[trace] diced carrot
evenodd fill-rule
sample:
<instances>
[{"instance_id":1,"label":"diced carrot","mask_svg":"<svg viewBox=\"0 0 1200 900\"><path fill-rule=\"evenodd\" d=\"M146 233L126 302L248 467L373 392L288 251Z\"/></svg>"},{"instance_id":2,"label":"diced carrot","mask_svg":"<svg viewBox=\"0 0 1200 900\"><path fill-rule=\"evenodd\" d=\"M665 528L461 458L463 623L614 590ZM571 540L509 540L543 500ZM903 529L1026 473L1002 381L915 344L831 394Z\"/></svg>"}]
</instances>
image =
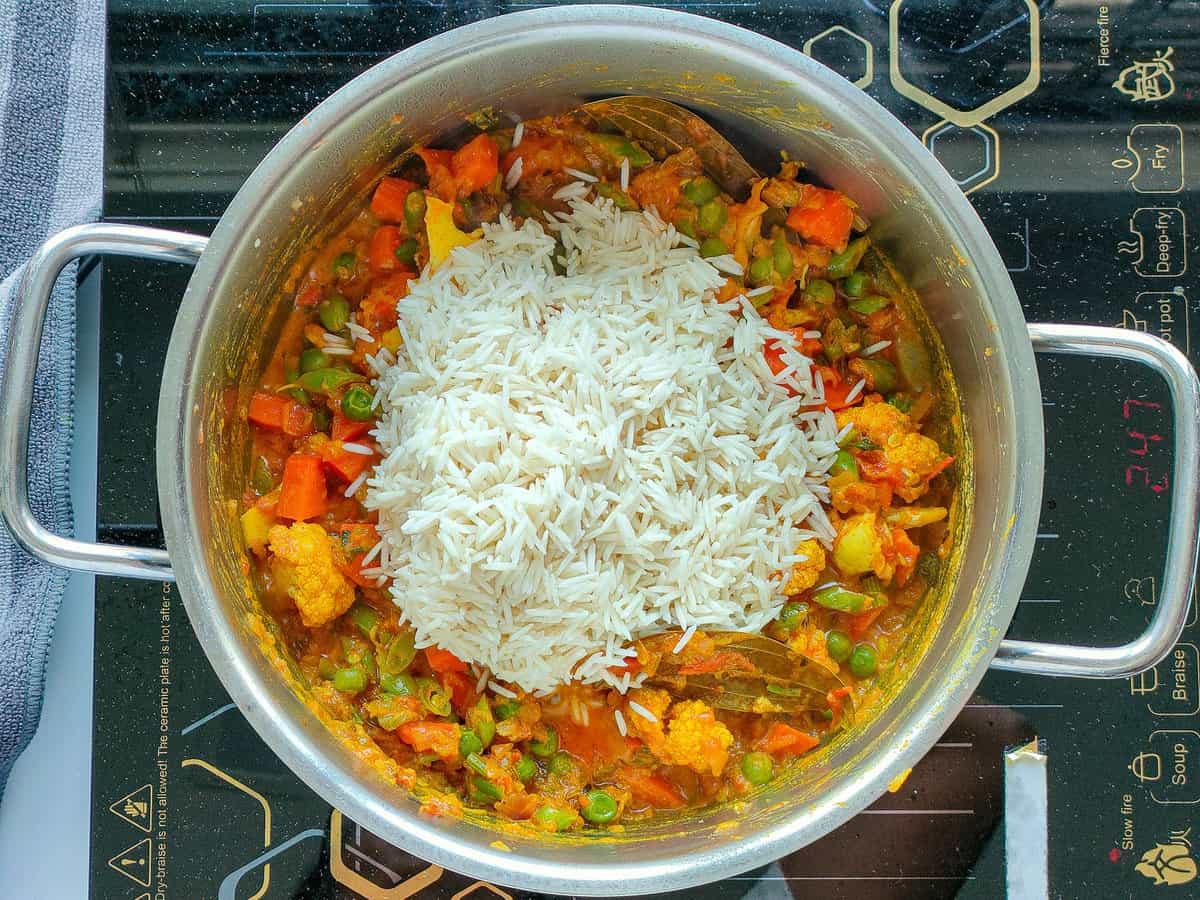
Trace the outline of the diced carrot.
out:
<instances>
[{"instance_id":1,"label":"diced carrot","mask_svg":"<svg viewBox=\"0 0 1200 900\"><path fill-rule=\"evenodd\" d=\"M616 780L628 788L632 794L635 802L657 808L675 809L684 806L686 802L681 790L664 777L642 769L629 767L621 770L618 774Z\"/></svg>"},{"instance_id":2,"label":"diced carrot","mask_svg":"<svg viewBox=\"0 0 1200 900\"><path fill-rule=\"evenodd\" d=\"M301 521L322 515L326 510L327 502L325 477L321 457L312 454L294 453L286 460L280 490L280 496L276 511L280 517Z\"/></svg>"},{"instance_id":3,"label":"diced carrot","mask_svg":"<svg viewBox=\"0 0 1200 900\"><path fill-rule=\"evenodd\" d=\"M371 238L368 255L368 262L372 273L379 274L394 271L400 267L400 263L396 256L396 251L402 242L402 238L399 228L393 225L383 225L376 229Z\"/></svg>"},{"instance_id":4,"label":"diced carrot","mask_svg":"<svg viewBox=\"0 0 1200 900\"><path fill-rule=\"evenodd\" d=\"M783 349L777 340L771 340L764 345L764 356L773 375L777 375L786 368L782 358ZM819 340L803 337L805 329L795 327L792 331L800 347L801 353L811 358L822 350ZM794 396L795 392L791 388L787 388L789 394Z\"/></svg>"},{"instance_id":5,"label":"diced carrot","mask_svg":"<svg viewBox=\"0 0 1200 900\"><path fill-rule=\"evenodd\" d=\"M389 176L383 178L373 194L370 206L371 212L381 221L389 223L399 223L405 221L405 201L409 193L417 187L416 183L403 179Z\"/></svg>"},{"instance_id":6,"label":"diced carrot","mask_svg":"<svg viewBox=\"0 0 1200 900\"><path fill-rule=\"evenodd\" d=\"M442 682L444 687L450 695L452 708L463 718L476 700L475 679L462 672L453 671L442 675Z\"/></svg>"},{"instance_id":7,"label":"diced carrot","mask_svg":"<svg viewBox=\"0 0 1200 900\"><path fill-rule=\"evenodd\" d=\"M401 738L419 753L432 751L444 760L453 761L459 757L458 746L461 733L460 725L433 721L418 721L402 725L397 732Z\"/></svg>"},{"instance_id":8,"label":"diced carrot","mask_svg":"<svg viewBox=\"0 0 1200 900\"><path fill-rule=\"evenodd\" d=\"M827 692L826 700L832 713L832 717L830 721L829 728L831 730L837 727L842 715L842 704L851 692L851 688L847 687L841 687Z\"/></svg>"},{"instance_id":9,"label":"diced carrot","mask_svg":"<svg viewBox=\"0 0 1200 900\"><path fill-rule=\"evenodd\" d=\"M332 441L343 442L353 442L367 434L373 425L371 421L361 422L349 419L339 412L335 412L332 417L331 434Z\"/></svg>"},{"instance_id":10,"label":"diced carrot","mask_svg":"<svg viewBox=\"0 0 1200 900\"><path fill-rule=\"evenodd\" d=\"M424 651L428 664L433 671L442 674L453 672L465 672L468 668L467 664L450 652L435 646L427 647Z\"/></svg>"},{"instance_id":11,"label":"diced carrot","mask_svg":"<svg viewBox=\"0 0 1200 900\"><path fill-rule=\"evenodd\" d=\"M799 755L806 752L816 746L820 742L817 738L781 722L774 722L769 728L766 734L756 742L756 748L774 755L779 754Z\"/></svg>"},{"instance_id":12,"label":"diced carrot","mask_svg":"<svg viewBox=\"0 0 1200 900\"><path fill-rule=\"evenodd\" d=\"M816 370L820 372L824 388L825 404L831 411L837 411L862 402L865 392L861 389L852 402L846 402L853 385L844 381L838 372L834 368L827 366L817 366Z\"/></svg>"},{"instance_id":13,"label":"diced carrot","mask_svg":"<svg viewBox=\"0 0 1200 900\"><path fill-rule=\"evenodd\" d=\"M631 675L636 674L642 670L641 662L637 656L632 656L627 658L625 664L621 666L612 666L608 667L608 671L615 677L619 677L627 673Z\"/></svg>"},{"instance_id":14,"label":"diced carrot","mask_svg":"<svg viewBox=\"0 0 1200 900\"><path fill-rule=\"evenodd\" d=\"M885 607L880 606L849 617L848 620L848 630L850 637L856 640L861 639L867 632L875 621L882 613Z\"/></svg>"},{"instance_id":15,"label":"diced carrot","mask_svg":"<svg viewBox=\"0 0 1200 900\"><path fill-rule=\"evenodd\" d=\"M323 290L320 284L314 280L310 280L296 293L295 304L299 307L314 307L319 304Z\"/></svg>"},{"instance_id":16,"label":"diced carrot","mask_svg":"<svg viewBox=\"0 0 1200 900\"><path fill-rule=\"evenodd\" d=\"M786 225L807 240L838 252L846 248L854 215L853 210L845 196L839 192L804 184L801 202L792 208L786 220Z\"/></svg>"},{"instance_id":17,"label":"diced carrot","mask_svg":"<svg viewBox=\"0 0 1200 900\"><path fill-rule=\"evenodd\" d=\"M452 202L456 199L457 189L456 181L451 170L451 160L454 154L448 150L438 150L427 148L420 148L416 151L424 162L429 178L428 191L446 202Z\"/></svg>"},{"instance_id":18,"label":"diced carrot","mask_svg":"<svg viewBox=\"0 0 1200 900\"><path fill-rule=\"evenodd\" d=\"M453 153L451 161L451 170L456 180L460 196L465 196L486 187L498 174L498 148L495 140L486 134L481 134Z\"/></svg>"},{"instance_id":19,"label":"diced carrot","mask_svg":"<svg viewBox=\"0 0 1200 900\"><path fill-rule=\"evenodd\" d=\"M256 392L251 398L248 407L248 419L256 425L281 431L290 436L297 437L309 434L313 431L314 421L314 413L311 408L284 396L265 392Z\"/></svg>"},{"instance_id":20,"label":"diced carrot","mask_svg":"<svg viewBox=\"0 0 1200 900\"><path fill-rule=\"evenodd\" d=\"M322 444L319 449L319 454L326 467L344 481L348 483L353 481L366 469L371 465L373 457L368 455L355 453L344 449L343 442L331 440Z\"/></svg>"}]
</instances>

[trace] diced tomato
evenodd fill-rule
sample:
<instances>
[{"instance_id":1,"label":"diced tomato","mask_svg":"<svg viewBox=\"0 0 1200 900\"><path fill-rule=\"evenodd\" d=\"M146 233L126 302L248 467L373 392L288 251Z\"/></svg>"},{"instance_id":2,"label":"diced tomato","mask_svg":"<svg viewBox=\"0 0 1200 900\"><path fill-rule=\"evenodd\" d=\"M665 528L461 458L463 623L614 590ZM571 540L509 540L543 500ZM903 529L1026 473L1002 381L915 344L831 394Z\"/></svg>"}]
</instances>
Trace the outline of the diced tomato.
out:
<instances>
[{"instance_id":1,"label":"diced tomato","mask_svg":"<svg viewBox=\"0 0 1200 900\"><path fill-rule=\"evenodd\" d=\"M830 730L836 728L840 721L842 714L842 704L851 692L851 688L847 687L841 687L827 692L826 700L832 713L832 717L829 726Z\"/></svg>"},{"instance_id":2,"label":"diced tomato","mask_svg":"<svg viewBox=\"0 0 1200 900\"><path fill-rule=\"evenodd\" d=\"M631 675L636 674L642 670L641 663L637 656L632 656L627 658L625 664L621 666L609 666L608 671L615 677L619 677L627 673Z\"/></svg>"},{"instance_id":3,"label":"diced tomato","mask_svg":"<svg viewBox=\"0 0 1200 900\"><path fill-rule=\"evenodd\" d=\"M616 780L629 789L635 802L656 808L677 809L685 805L686 801L680 788L661 776L643 769L628 767L619 772Z\"/></svg>"},{"instance_id":4,"label":"diced tomato","mask_svg":"<svg viewBox=\"0 0 1200 900\"><path fill-rule=\"evenodd\" d=\"M370 430L373 424L370 420L361 422L349 419L339 412L335 412L332 417L331 432L331 439L336 442L353 442L367 434Z\"/></svg>"},{"instance_id":5,"label":"diced tomato","mask_svg":"<svg viewBox=\"0 0 1200 900\"><path fill-rule=\"evenodd\" d=\"M462 672L452 671L442 675L442 684L450 695L452 707L458 715L464 717L475 701L476 697L475 680Z\"/></svg>"},{"instance_id":6,"label":"diced tomato","mask_svg":"<svg viewBox=\"0 0 1200 900\"><path fill-rule=\"evenodd\" d=\"M848 617L848 633L855 640L860 640L867 632L875 621L882 613L885 607L880 606Z\"/></svg>"},{"instance_id":7,"label":"diced tomato","mask_svg":"<svg viewBox=\"0 0 1200 900\"><path fill-rule=\"evenodd\" d=\"M459 725L432 721L418 721L402 725L397 731L400 737L419 753L431 751L444 760L451 761L457 760L459 755L458 746L461 733Z\"/></svg>"},{"instance_id":8,"label":"diced tomato","mask_svg":"<svg viewBox=\"0 0 1200 900\"><path fill-rule=\"evenodd\" d=\"M839 192L804 184L801 202L792 208L786 220L786 225L807 240L840 253L847 245L854 214L847 198Z\"/></svg>"},{"instance_id":9,"label":"diced tomato","mask_svg":"<svg viewBox=\"0 0 1200 900\"><path fill-rule=\"evenodd\" d=\"M389 176L382 179L374 192L370 205L371 212L381 221L391 223L399 223L405 221L405 201L409 193L419 186L414 183L404 179Z\"/></svg>"},{"instance_id":10,"label":"diced tomato","mask_svg":"<svg viewBox=\"0 0 1200 900\"><path fill-rule=\"evenodd\" d=\"M851 402L847 403L847 398L854 385L844 381L836 370L828 366L816 366L817 370L821 374L825 398L825 404L830 410L837 411L862 402L865 392L861 389Z\"/></svg>"},{"instance_id":11,"label":"diced tomato","mask_svg":"<svg viewBox=\"0 0 1200 900\"><path fill-rule=\"evenodd\" d=\"M299 437L312 433L314 426L314 412L310 407L284 396L263 392L256 392L251 398L248 408L248 419L256 425L277 430L293 437Z\"/></svg>"},{"instance_id":12,"label":"diced tomato","mask_svg":"<svg viewBox=\"0 0 1200 900\"><path fill-rule=\"evenodd\" d=\"M896 561L896 569L895 578L898 585L903 586L915 568L920 552L919 547L908 537L907 532L902 529L896 528L891 531L891 549Z\"/></svg>"},{"instance_id":13,"label":"diced tomato","mask_svg":"<svg viewBox=\"0 0 1200 900\"><path fill-rule=\"evenodd\" d=\"M456 199L457 191L457 185L451 169L451 162L453 155L453 151L422 148L416 151L425 164L429 178L428 191L446 202L452 202Z\"/></svg>"},{"instance_id":14,"label":"diced tomato","mask_svg":"<svg viewBox=\"0 0 1200 900\"><path fill-rule=\"evenodd\" d=\"M755 671L754 665L741 654L729 652L718 652L707 658L682 666L678 670L679 675L689 675L708 674L718 672L729 673L738 672Z\"/></svg>"},{"instance_id":15,"label":"diced tomato","mask_svg":"<svg viewBox=\"0 0 1200 900\"><path fill-rule=\"evenodd\" d=\"M451 652L435 646L424 648L425 656L430 667L433 671L442 674L453 672L467 672L468 665L457 657Z\"/></svg>"},{"instance_id":16,"label":"diced tomato","mask_svg":"<svg viewBox=\"0 0 1200 900\"><path fill-rule=\"evenodd\" d=\"M498 148L495 140L486 134L481 134L453 153L451 160L450 167L456 181L459 195L466 196L487 186L498 175Z\"/></svg>"},{"instance_id":17,"label":"diced tomato","mask_svg":"<svg viewBox=\"0 0 1200 900\"><path fill-rule=\"evenodd\" d=\"M396 251L402 241L402 236L399 228L393 225L383 225L376 229L371 239L368 256L368 262L372 273L379 274L394 271L400 267L400 263L396 256Z\"/></svg>"},{"instance_id":18,"label":"diced tomato","mask_svg":"<svg viewBox=\"0 0 1200 900\"><path fill-rule=\"evenodd\" d=\"M783 350L778 340L771 340L764 344L764 356L773 375L779 375L786 367L782 359ZM821 352L821 345L819 340L804 337L805 328L793 328L792 331L799 346L800 352L811 359ZM790 388L787 388L789 395L794 396L796 392Z\"/></svg>"},{"instance_id":19,"label":"diced tomato","mask_svg":"<svg viewBox=\"0 0 1200 900\"><path fill-rule=\"evenodd\" d=\"M357 584L364 587L375 587L375 580L361 575L364 555L373 548L380 539L375 526L369 523L347 522L339 524L332 533L337 540L334 556L335 563L341 572Z\"/></svg>"},{"instance_id":20,"label":"diced tomato","mask_svg":"<svg viewBox=\"0 0 1200 900\"><path fill-rule=\"evenodd\" d=\"M326 511L327 504L326 485L321 457L312 454L294 453L286 460L281 484L279 501L276 510L278 516L299 521L318 517Z\"/></svg>"},{"instance_id":21,"label":"diced tomato","mask_svg":"<svg viewBox=\"0 0 1200 900\"><path fill-rule=\"evenodd\" d=\"M343 442L331 440L322 444L318 452L327 469L347 483L354 481L360 474L370 466L374 456L355 453L344 448Z\"/></svg>"},{"instance_id":22,"label":"diced tomato","mask_svg":"<svg viewBox=\"0 0 1200 900\"><path fill-rule=\"evenodd\" d=\"M319 304L323 290L320 284L314 280L310 280L296 293L295 304L299 307L314 307Z\"/></svg>"},{"instance_id":23,"label":"diced tomato","mask_svg":"<svg viewBox=\"0 0 1200 900\"><path fill-rule=\"evenodd\" d=\"M766 734L756 742L757 749L764 751L773 755L783 754L794 755L802 754L816 746L820 742L817 738L781 722L774 722L769 728Z\"/></svg>"}]
</instances>

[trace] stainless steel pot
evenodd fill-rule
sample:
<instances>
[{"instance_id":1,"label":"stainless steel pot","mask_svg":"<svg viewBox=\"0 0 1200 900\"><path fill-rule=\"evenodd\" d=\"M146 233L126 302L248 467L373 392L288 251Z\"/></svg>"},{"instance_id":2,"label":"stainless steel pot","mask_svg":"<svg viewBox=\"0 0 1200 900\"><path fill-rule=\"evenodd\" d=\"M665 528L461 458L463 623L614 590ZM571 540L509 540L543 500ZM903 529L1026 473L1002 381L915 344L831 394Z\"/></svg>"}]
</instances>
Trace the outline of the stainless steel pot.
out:
<instances>
[{"instance_id":1,"label":"stainless steel pot","mask_svg":"<svg viewBox=\"0 0 1200 900\"><path fill-rule=\"evenodd\" d=\"M390 58L345 86L292 128L246 181L210 238L106 223L67 230L48 241L27 269L0 400L7 419L0 446L0 510L13 535L29 552L59 566L117 576L178 581L190 619L209 658L239 708L277 754L321 796L376 834L426 859L477 877L530 890L579 895L630 894L683 888L749 869L800 848L848 820L883 793L888 783L925 754L962 707L989 666L1027 673L1113 678L1154 665L1179 638L1192 588L1197 545L1199 390L1188 360L1169 344L1140 333L1085 326L1026 325L1006 269L981 223L957 186L900 122L848 82L787 46L715 21L655 9L587 6L546 9L496 18L444 34ZM958 583L935 633L887 709L811 762L741 805L714 808L603 840L505 837L509 850L492 846L498 834L473 822L422 817L413 799L356 761L267 659L247 621L254 602L246 596L235 517L225 502L241 472L245 425L223 416L222 394L230 384L250 384L284 311L281 281L310 238L340 210L359 200L399 150L457 126L463 114L487 104L529 117L617 93L655 94L693 106L744 144L786 148L824 180L859 200L881 241L919 292L945 343L957 382L975 455L974 520L966 539ZM1175 467L1166 568L1156 609L1146 631L1123 647L1099 648L1004 640L1030 561L1038 520L1043 469L1043 426L1034 351L1119 357L1145 364L1167 379L1175 405ZM100 252L195 264L172 335L160 397L157 437L158 487L168 551L85 543L46 532L30 513L26 483L28 423L34 368L49 288L71 258Z\"/></svg>"}]
</instances>

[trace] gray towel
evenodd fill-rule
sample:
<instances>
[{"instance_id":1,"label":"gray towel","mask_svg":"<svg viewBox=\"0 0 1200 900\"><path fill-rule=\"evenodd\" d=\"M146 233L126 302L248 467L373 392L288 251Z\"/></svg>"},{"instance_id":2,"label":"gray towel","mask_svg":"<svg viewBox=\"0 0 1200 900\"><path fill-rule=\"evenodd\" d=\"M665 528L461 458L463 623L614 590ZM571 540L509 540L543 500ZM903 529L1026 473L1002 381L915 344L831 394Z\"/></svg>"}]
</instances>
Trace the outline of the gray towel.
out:
<instances>
[{"instance_id":1,"label":"gray towel","mask_svg":"<svg viewBox=\"0 0 1200 900\"><path fill-rule=\"evenodd\" d=\"M0 368L4 365L7 334L23 263L46 237L66 227L98 218L101 202L104 92L104 0L0 0L0 253ZM45 663L67 575L25 555L0 525L0 799L15 759L33 737L41 713ZM44 526L64 535L74 532L68 480L72 427L75 349L74 266L57 283L47 316L34 397L30 447L30 490L33 509Z\"/></svg>"}]
</instances>

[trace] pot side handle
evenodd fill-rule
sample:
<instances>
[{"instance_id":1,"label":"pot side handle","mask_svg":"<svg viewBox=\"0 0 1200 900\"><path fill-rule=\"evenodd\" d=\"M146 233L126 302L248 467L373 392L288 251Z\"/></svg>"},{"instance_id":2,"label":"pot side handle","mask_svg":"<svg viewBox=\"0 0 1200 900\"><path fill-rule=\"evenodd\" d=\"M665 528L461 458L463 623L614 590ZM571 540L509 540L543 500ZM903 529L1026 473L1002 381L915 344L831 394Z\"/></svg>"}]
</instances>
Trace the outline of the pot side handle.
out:
<instances>
[{"instance_id":1,"label":"pot side handle","mask_svg":"<svg viewBox=\"0 0 1200 900\"><path fill-rule=\"evenodd\" d=\"M1029 331L1035 352L1108 357L1141 363L1162 376L1169 386L1173 407L1174 467L1165 570L1153 615L1146 629L1134 641L1115 647L1093 647L1004 639L992 664L993 668L1031 674L1101 678L1119 678L1134 675L1157 664L1181 637L1194 588L1198 543L1198 511L1200 507L1200 383L1187 357L1173 345L1153 335L1118 328L1066 324L1029 324Z\"/></svg>"},{"instance_id":2,"label":"pot side handle","mask_svg":"<svg viewBox=\"0 0 1200 900\"><path fill-rule=\"evenodd\" d=\"M0 515L16 542L31 555L58 567L101 575L165 581L175 580L167 552L158 549L88 542L51 533L38 522L30 507L28 488L28 444L35 375L46 311L52 289L63 268L79 257L100 254L125 256L195 265L207 243L206 237L180 232L110 223L98 223L71 227L51 236L29 260L16 293L4 373L0 373L0 408L5 411L5 427L0 430Z\"/></svg>"}]
</instances>

